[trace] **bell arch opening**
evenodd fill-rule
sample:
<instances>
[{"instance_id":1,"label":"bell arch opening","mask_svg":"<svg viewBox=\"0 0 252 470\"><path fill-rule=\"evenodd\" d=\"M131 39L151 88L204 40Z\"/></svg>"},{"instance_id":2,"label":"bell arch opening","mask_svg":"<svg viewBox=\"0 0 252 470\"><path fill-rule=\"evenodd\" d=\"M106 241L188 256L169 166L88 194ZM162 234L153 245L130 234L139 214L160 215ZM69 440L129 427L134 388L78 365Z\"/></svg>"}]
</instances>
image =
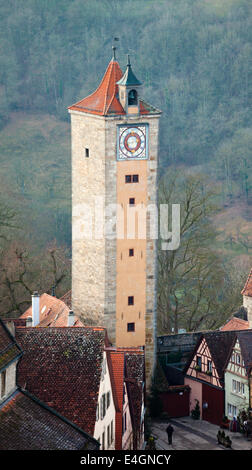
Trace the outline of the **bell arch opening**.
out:
<instances>
[{"instance_id":1,"label":"bell arch opening","mask_svg":"<svg viewBox=\"0 0 252 470\"><path fill-rule=\"evenodd\" d=\"M133 105L137 105L137 98L138 100L137 91L133 89L129 91L128 98L128 104L129 106Z\"/></svg>"}]
</instances>

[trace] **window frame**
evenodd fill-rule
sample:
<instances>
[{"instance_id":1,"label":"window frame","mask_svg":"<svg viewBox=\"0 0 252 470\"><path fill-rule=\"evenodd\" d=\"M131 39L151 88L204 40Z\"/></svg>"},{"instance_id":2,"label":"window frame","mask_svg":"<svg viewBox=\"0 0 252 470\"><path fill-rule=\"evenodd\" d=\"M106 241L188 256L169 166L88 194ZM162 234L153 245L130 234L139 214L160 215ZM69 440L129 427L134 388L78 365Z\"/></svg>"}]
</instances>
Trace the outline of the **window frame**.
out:
<instances>
[{"instance_id":1,"label":"window frame","mask_svg":"<svg viewBox=\"0 0 252 470\"><path fill-rule=\"evenodd\" d=\"M128 296L128 306L134 306L134 296Z\"/></svg>"},{"instance_id":2,"label":"window frame","mask_svg":"<svg viewBox=\"0 0 252 470\"><path fill-rule=\"evenodd\" d=\"M135 332L135 323L134 322L131 322L127 323L127 332ZM134 326L132 328L130 327L129 326L129 325Z\"/></svg>"}]
</instances>

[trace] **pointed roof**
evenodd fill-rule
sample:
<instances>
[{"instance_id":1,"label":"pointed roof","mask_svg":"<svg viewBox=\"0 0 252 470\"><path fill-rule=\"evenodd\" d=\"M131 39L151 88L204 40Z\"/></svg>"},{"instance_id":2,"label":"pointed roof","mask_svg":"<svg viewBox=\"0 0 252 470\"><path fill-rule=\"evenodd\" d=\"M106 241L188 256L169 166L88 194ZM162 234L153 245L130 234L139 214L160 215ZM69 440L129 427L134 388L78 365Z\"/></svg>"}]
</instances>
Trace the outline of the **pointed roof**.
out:
<instances>
[{"instance_id":1,"label":"pointed roof","mask_svg":"<svg viewBox=\"0 0 252 470\"><path fill-rule=\"evenodd\" d=\"M70 110L75 110L88 113L106 116L107 115L120 114L125 114L125 112L119 101L117 97L118 91L118 87L117 83L123 75L119 65L117 61L113 57L109 64L102 80L95 92L78 102L68 108Z\"/></svg>"},{"instance_id":2,"label":"pointed roof","mask_svg":"<svg viewBox=\"0 0 252 470\"><path fill-rule=\"evenodd\" d=\"M123 76L117 83L118 85L133 86L139 86L143 84L136 78L136 77L132 70L132 69L129 56L128 54L128 61L126 70Z\"/></svg>"},{"instance_id":3,"label":"pointed roof","mask_svg":"<svg viewBox=\"0 0 252 470\"><path fill-rule=\"evenodd\" d=\"M128 66L124 76L119 65L114 56L113 57L109 64L101 82L97 89L91 94L68 108L69 111L76 111L103 116L126 115L125 111L120 102L118 96L118 83L130 85L141 85L141 84L132 72L131 65ZM139 100L140 108L140 115L153 114L161 114L161 111L148 103L144 102L143 100Z\"/></svg>"},{"instance_id":4,"label":"pointed roof","mask_svg":"<svg viewBox=\"0 0 252 470\"><path fill-rule=\"evenodd\" d=\"M250 272L244 287L242 291L241 290L241 294L247 296L252 297L252 268L251 268Z\"/></svg>"}]
</instances>

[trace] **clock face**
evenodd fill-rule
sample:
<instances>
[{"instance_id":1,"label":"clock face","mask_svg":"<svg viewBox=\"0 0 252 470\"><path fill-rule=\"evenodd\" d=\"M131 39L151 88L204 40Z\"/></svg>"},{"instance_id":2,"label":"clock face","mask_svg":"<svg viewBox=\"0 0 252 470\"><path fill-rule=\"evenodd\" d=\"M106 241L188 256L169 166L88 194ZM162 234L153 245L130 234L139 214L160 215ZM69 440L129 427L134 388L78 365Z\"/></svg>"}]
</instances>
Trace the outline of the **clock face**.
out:
<instances>
[{"instance_id":1,"label":"clock face","mask_svg":"<svg viewBox=\"0 0 252 470\"><path fill-rule=\"evenodd\" d=\"M141 125L139 126L119 126L118 131L118 147L117 158L118 160L137 159L147 159L147 125Z\"/></svg>"}]
</instances>

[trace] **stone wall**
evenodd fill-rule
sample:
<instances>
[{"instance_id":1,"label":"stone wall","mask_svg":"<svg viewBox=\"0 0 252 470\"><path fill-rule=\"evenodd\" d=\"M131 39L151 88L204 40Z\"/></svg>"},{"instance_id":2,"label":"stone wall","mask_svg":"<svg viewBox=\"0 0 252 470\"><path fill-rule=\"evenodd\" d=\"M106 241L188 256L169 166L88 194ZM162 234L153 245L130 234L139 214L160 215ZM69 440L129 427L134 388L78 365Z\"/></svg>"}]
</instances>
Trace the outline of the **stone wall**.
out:
<instances>
[{"instance_id":1,"label":"stone wall","mask_svg":"<svg viewBox=\"0 0 252 470\"><path fill-rule=\"evenodd\" d=\"M97 198L105 198L105 120L98 117L72 111L71 116L72 172L72 307L75 313L83 318L85 324L102 324L105 301L105 241L103 235L96 240L95 233L95 209ZM89 151L89 157L84 156L86 147Z\"/></svg>"},{"instance_id":2,"label":"stone wall","mask_svg":"<svg viewBox=\"0 0 252 470\"><path fill-rule=\"evenodd\" d=\"M156 360L156 337L157 307L157 240L151 239L150 232L151 228L150 223L147 226L147 242L146 265L146 314L145 318L146 326L145 362L146 376L146 384L147 390L149 390ZM147 192L148 190L148 199L147 203L156 205L158 204L157 191L158 150L159 146L158 140L159 138L159 117L153 118L148 122L150 123L149 134L149 150ZM149 222L150 220L150 213L149 215Z\"/></svg>"},{"instance_id":3,"label":"stone wall","mask_svg":"<svg viewBox=\"0 0 252 470\"><path fill-rule=\"evenodd\" d=\"M247 296L243 295L243 307L247 309L247 317L249 324L249 328L252 328L252 297Z\"/></svg>"},{"instance_id":4,"label":"stone wall","mask_svg":"<svg viewBox=\"0 0 252 470\"><path fill-rule=\"evenodd\" d=\"M103 236L102 225L99 215L104 208L117 203L117 184L116 137L118 124L149 123L149 160L142 163L147 166L147 205L157 203L158 134L159 126L159 115L121 118L123 119L91 115L71 110L72 163L72 307L76 315L81 316L85 324L106 326L110 341L115 345L117 280L117 271L116 206L110 206L110 212L105 220L106 237ZM145 284L140 293L146 302L145 315L142 319L142 326L145 330L146 381L149 388L156 355L156 315L157 243L150 236L150 214L147 212L147 238L144 250L146 259L144 268ZM107 232L107 222L110 217L110 236ZM140 346L145 344L138 344L134 342L131 346ZM86 157L86 148L90 156Z\"/></svg>"}]
</instances>

